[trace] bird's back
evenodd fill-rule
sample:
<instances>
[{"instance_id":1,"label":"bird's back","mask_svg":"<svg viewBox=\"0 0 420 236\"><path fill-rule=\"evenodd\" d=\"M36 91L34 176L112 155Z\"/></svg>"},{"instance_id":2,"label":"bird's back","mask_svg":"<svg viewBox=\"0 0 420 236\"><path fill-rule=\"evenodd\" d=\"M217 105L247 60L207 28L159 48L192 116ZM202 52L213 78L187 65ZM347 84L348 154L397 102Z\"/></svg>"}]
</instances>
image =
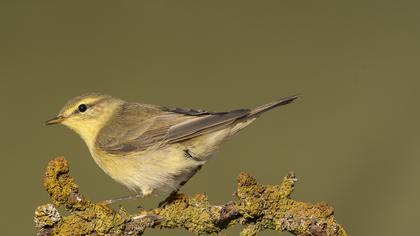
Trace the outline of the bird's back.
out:
<instances>
[{"instance_id":1,"label":"bird's back","mask_svg":"<svg viewBox=\"0 0 420 236\"><path fill-rule=\"evenodd\" d=\"M176 191L199 169L227 138L236 133L254 121L260 114L277 106L288 104L297 97L289 97L284 99L252 109L243 109L226 112L211 113L203 110L185 109L170 109L157 106L134 103L124 103L98 134L95 145L97 163L113 178L133 190L140 191L146 196L156 190L167 191Z\"/></svg>"}]
</instances>

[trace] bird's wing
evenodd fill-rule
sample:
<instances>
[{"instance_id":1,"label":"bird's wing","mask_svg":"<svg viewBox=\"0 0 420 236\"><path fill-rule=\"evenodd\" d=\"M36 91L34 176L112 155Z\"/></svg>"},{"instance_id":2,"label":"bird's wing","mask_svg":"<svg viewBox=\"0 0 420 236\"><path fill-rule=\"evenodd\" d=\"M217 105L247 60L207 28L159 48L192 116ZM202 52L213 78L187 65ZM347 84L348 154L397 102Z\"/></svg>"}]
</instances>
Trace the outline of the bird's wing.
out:
<instances>
[{"instance_id":1,"label":"bird's wing","mask_svg":"<svg viewBox=\"0 0 420 236\"><path fill-rule=\"evenodd\" d=\"M146 113L143 106L140 110L140 104L127 104L118 115L116 115L112 122L105 127L98 136L96 145L102 150L114 154L143 151L153 146L166 144L180 142L208 133L221 129L232 123L238 119L245 117L249 114L250 110L246 109L242 109L229 112L212 113L203 110L185 109L176 108L172 109L157 107L148 107Z\"/></svg>"}]
</instances>

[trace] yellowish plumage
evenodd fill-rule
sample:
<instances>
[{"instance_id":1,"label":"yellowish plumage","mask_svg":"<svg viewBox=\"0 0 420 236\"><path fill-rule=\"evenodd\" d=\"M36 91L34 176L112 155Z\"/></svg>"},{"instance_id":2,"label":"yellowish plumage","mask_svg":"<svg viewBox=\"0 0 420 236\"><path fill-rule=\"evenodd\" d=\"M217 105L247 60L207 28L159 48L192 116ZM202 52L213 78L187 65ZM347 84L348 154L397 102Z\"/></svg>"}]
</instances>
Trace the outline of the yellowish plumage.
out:
<instances>
[{"instance_id":1,"label":"yellowish plumage","mask_svg":"<svg viewBox=\"0 0 420 236\"><path fill-rule=\"evenodd\" d=\"M184 109L172 109L147 104L131 103L106 95L91 93L74 98L66 104L57 117L47 122L47 124L61 123L78 133L85 142L93 158L100 168L112 178L132 190L147 196L156 191L175 192L201 167L226 139L251 123L262 113L278 106L287 104L294 100L296 96L286 98L252 109L242 109L229 112L213 113L202 110Z\"/></svg>"}]
</instances>

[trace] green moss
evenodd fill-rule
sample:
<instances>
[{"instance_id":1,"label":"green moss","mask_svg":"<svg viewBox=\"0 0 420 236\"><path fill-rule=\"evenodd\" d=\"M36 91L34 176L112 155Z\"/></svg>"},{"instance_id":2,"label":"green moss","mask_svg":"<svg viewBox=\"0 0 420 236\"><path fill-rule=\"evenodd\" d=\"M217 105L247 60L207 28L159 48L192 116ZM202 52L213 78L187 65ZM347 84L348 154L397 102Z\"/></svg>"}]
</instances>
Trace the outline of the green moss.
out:
<instances>
[{"instance_id":1,"label":"green moss","mask_svg":"<svg viewBox=\"0 0 420 236\"><path fill-rule=\"evenodd\" d=\"M179 195L169 206L162 208L161 207L152 212L163 217L165 220L161 222L159 227L169 228L180 227L184 228L190 231L198 234L219 232L220 230L215 223L218 218L220 211L213 207L213 209L210 205L207 198L204 194L198 194L190 198L188 198L183 195Z\"/></svg>"},{"instance_id":2,"label":"green moss","mask_svg":"<svg viewBox=\"0 0 420 236\"><path fill-rule=\"evenodd\" d=\"M59 228L53 233L56 235L64 236L77 235L85 235L90 234L93 232L94 228L94 224L91 222L86 221L79 216L74 214L64 217Z\"/></svg>"},{"instance_id":3,"label":"green moss","mask_svg":"<svg viewBox=\"0 0 420 236\"><path fill-rule=\"evenodd\" d=\"M48 163L48 166L45 175L43 183L44 187L50 195L52 200L55 205L60 206L66 203L70 194L78 191L78 186L74 182L73 178L68 175L69 169L67 161L64 157L57 157Z\"/></svg>"},{"instance_id":4,"label":"green moss","mask_svg":"<svg viewBox=\"0 0 420 236\"><path fill-rule=\"evenodd\" d=\"M58 228L54 231L56 235L82 235L94 233L102 235L112 231L116 232L121 231L129 216L125 211L121 210L117 212L105 205L101 204L94 204L85 199L83 195L79 193L79 188L72 177L68 175L69 171L68 163L64 157L57 157L49 162L44 178L44 186L56 206L64 206L73 213L68 216L63 217Z\"/></svg>"},{"instance_id":5,"label":"green moss","mask_svg":"<svg viewBox=\"0 0 420 236\"><path fill-rule=\"evenodd\" d=\"M248 225L241 231L240 236L253 236L257 235L260 230L261 227L257 224L251 224L249 225Z\"/></svg>"},{"instance_id":6,"label":"green moss","mask_svg":"<svg viewBox=\"0 0 420 236\"><path fill-rule=\"evenodd\" d=\"M90 234L94 233L98 235L104 235L111 232L115 233L118 232L122 232L124 227L124 223L129 220L128 215L125 211L121 210L116 212L107 206L102 204L93 204L88 208L82 211L77 211L70 215L66 217L64 217L59 228L58 227L55 233L58 235L83 235Z\"/></svg>"},{"instance_id":7,"label":"green moss","mask_svg":"<svg viewBox=\"0 0 420 236\"><path fill-rule=\"evenodd\" d=\"M79 187L69 175L69 169L67 161L62 157L58 157L49 162L44 179L44 186L56 206L64 206L71 212L67 217L61 217L54 205L48 204L38 207L35 213L35 221L40 234L71 235L120 235L125 234L140 235L147 227L174 228L184 228L196 234L211 234L218 233L226 227L236 224L242 224L246 226L240 235L256 235L260 231L267 229L282 231L286 230L297 235L318 235L347 236L341 225L337 224L333 215L333 208L324 203L311 204L294 200L290 197L296 181L294 174L290 173L285 177L280 185L259 185L254 177L242 172L238 177L238 187L236 193L237 199L222 206L214 206L209 203L206 195L198 194L192 197L181 195L175 196L172 202L161 208L157 208L150 211L144 211L134 216L129 214L123 209L116 211L103 204L93 203L86 199L79 191Z\"/></svg>"}]
</instances>

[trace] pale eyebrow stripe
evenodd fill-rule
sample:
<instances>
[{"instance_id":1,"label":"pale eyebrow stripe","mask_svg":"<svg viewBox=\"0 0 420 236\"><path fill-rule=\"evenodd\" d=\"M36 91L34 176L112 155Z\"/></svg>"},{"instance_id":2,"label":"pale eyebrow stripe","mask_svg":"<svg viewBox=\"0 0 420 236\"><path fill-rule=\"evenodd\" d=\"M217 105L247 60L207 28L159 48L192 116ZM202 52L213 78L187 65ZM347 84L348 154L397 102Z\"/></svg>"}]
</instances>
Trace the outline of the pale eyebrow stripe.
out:
<instances>
[{"instance_id":1,"label":"pale eyebrow stripe","mask_svg":"<svg viewBox=\"0 0 420 236\"><path fill-rule=\"evenodd\" d=\"M92 107L96 105L101 103L106 100L106 98L102 98L95 101L96 102L88 103L80 103L72 113L72 114L76 114L81 112L78 110L78 106L81 106L79 105L84 104L88 106L89 107L87 108Z\"/></svg>"}]
</instances>

